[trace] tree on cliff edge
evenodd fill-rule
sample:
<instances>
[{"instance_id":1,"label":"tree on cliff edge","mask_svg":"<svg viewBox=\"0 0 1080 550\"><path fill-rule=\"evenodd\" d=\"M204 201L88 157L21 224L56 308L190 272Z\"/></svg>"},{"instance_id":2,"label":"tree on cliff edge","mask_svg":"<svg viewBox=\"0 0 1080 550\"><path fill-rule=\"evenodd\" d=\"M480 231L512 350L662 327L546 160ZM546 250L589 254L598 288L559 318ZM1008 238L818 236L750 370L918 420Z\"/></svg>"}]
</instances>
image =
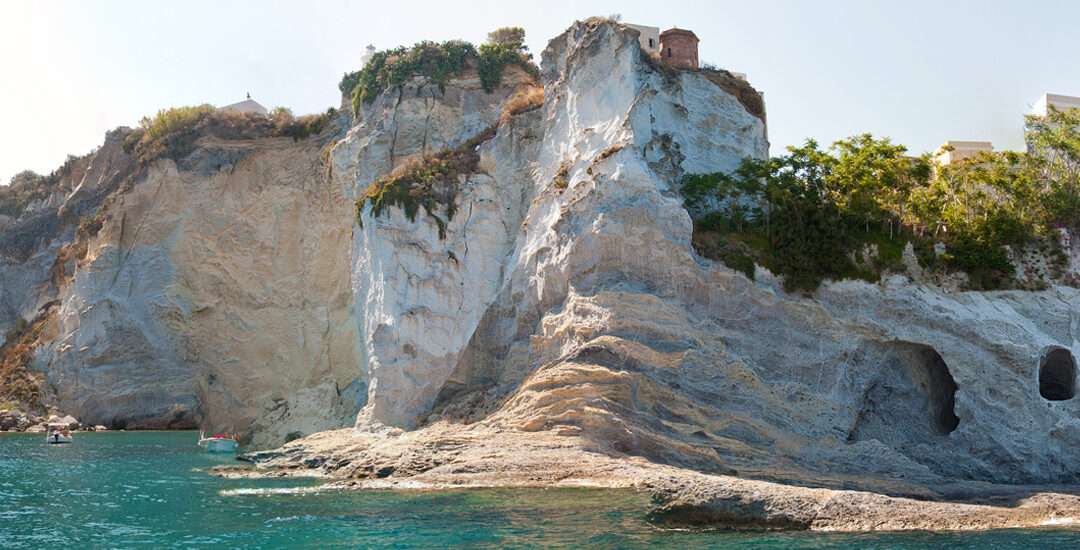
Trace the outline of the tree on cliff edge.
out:
<instances>
[{"instance_id":1,"label":"tree on cliff edge","mask_svg":"<svg viewBox=\"0 0 1080 550\"><path fill-rule=\"evenodd\" d=\"M514 49L521 50L525 49L524 43L525 33L524 29L520 27L505 27L494 30L488 33L488 40L489 44L512 46Z\"/></svg>"}]
</instances>

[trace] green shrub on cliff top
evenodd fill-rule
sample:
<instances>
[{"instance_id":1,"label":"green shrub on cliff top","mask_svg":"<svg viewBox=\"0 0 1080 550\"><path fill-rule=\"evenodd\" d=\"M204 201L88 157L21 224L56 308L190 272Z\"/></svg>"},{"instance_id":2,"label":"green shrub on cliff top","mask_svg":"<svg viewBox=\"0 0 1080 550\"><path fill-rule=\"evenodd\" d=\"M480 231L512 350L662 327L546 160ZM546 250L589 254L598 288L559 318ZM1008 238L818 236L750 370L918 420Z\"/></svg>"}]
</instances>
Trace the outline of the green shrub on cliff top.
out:
<instances>
[{"instance_id":1,"label":"green shrub on cliff top","mask_svg":"<svg viewBox=\"0 0 1080 550\"><path fill-rule=\"evenodd\" d=\"M70 174L79 157L69 154L63 165L46 176L40 175L30 170L25 170L14 175L7 186L0 185L0 215L15 217L21 215L32 201L46 198L57 189L63 179Z\"/></svg>"},{"instance_id":2,"label":"green shrub on cliff top","mask_svg":"<svg viewBox=\"0 0 1080 550\"><path fill-rule=\"evenodd\" d=\"M359 72L346 74L339 86L343 90L350 84L354 84L350 91L353 103L354 113L358 112L360 103L371 103L385 89L402 85L411 77L420 75L437 84L442 88L448 80L464 71L467 59L476 55L475 49L471 44L461 41L448 41L441 44L425 41L417 44L410 48L402 47L377 52Z\"/></svg>"},{"instance_id":3,"label":"green shrub on cliff top","mask_svg":"<svg viewBox=\"0 0 1080 550\"><path fill-rule=\"evenodd\" d=\"M29 203L36 199L44 199L51 193L52 189L45 181L44 177L30 170L25 170L13 176L8 186L0 186L0 215L16 217L21 214Z\"/></svg>"},{"instance_id":4,"label":"green shrub on cliff top","mask_svg":"<svg viewBox=\"0 0 1080 550\"><path fill-rule=\"evenodd\" d=\"M498 87L502 71L508 64L517 64L538 79L538 70L531 62L531 56L524 45L524 31L519 28L505 28L489 33L489 43L482 45L478 50L470 43L458 40L453 40L441 43L423 41L409 48L403 46L375 53L362 69L344 74L338 88L344 93L349 93L352 99L354 115L358 114L361 103L371 103L384 90L402 85L414 76L421 76L443 89L450 79L464 73L471 61L476 64L482 86L489 94Z\"/></svg>"},{"instance_id":5,"label":"green shrub on cliff top","mask_svg":"<svg viewBox=\"0 0 1080 550\"><path fill-rule=\"evenodd\" d=\"M268 137L291 137L295 140L303 139L322 132L335 110L331 109L323 114L294 117L289 109L280 107L275 109L267 116L254 113L239 113L218 109L208 105L161 109L153 118L145 117L140 121L140 127L126 136L123 145L124 151L133 155L140 164L144 165L162 157L179 161L194 151L196 141L204 136L227 140L254 139Z\"/></svg>"},{"instance_id":6,"label":"green shrub on cliff top","mask_svg":"<svg viewBox=\"0 0 1080 550\"><path fill-rule=\"evenodd\" d=\"M290 109L283 107L278 107L271 111L269 115L274 125L274 135L281 137L291 137L295 140L300 140L321 133L326 126L329 118L336 111L331 108L327 113L319 115L307 115L299 117L295 117Z\"/></svg>"},{"instance_id":7,"label":"green shrub on cliff top","mask_svg":"<svg viewBox=\"0 0 1080 550\"><path fill-rule=\"evenodd\" d=\"M166 157L177 161L194 151L194 142L199 138L198 125L216 109L206 104L197 106L191 106L160 110L153 118L143 117L140 121L141 128L134 131L126 137L123 146L124 150L132 154L142 163L147 163L158 158Z\"/></svg>"},{"instance_id":8,"label":"green shrub on cliff top","mask_svg":"<svg viewBox=\"0 0 1080 550\"><path fill-rule=\"evenodd\" d=\"M995 153L931 170L929 155L911 159L903 146L864 135L837 142L826 152L811 140L785 155L766 160L746 159L734 173L688 174L681 178L681 191L695 219L694 245L701 253L747 272L745 257L748 248L757 262L784 276L786 289L814 290L823 279L861 278L875 281L884 270L901 268L900 257L904 244L911 241L923 266L968 273L970 289L1004 288L1014 284L1015 270L1005 246L1034 246L1053 252L1058 246L1056 228L1077 228L1080 163L1067 164L1080 156L1080 111L1056 118L1052 130L1071 127L1065 143L1048 138L1037 128L1031 138L1042 144L1035 154ZM934 243L943 243L948 251L940 256L933 253ZM862 251L871 246L878 251L873 258L864 258Z\"/></svg>"},{"instance_id":9,"label":"green shrub on cliff top","mask_svg":"<svg viewBox=\"0 0 1080 550\"><path fill-rule=\"evenodd\" d=\"M512 44L497 44L489 43L480 46L478 56L478 72L483 89L490 94L499 86L503 69L510 65L517 65L527 71L532 77L535 82L539 77L539 71L531 62L531 55L521 49L525 46Z\"/></svg>"},{"instance_id":10,"label":"green shrub on cliff top","mask_svg":"<svg viewBox=\"0 0 1080 550\"><path fill-rule=\"evenodd\" d=\"M504 27L488 33L488 42L480 46L478 50L478 74L484 90L489 93L499 86L503 69L509 65L517 65L528 73L534 81L539 80L539 70L531 61L532 55L524 44L525 32L521 27Z\"/></svg>"}]
</instances>

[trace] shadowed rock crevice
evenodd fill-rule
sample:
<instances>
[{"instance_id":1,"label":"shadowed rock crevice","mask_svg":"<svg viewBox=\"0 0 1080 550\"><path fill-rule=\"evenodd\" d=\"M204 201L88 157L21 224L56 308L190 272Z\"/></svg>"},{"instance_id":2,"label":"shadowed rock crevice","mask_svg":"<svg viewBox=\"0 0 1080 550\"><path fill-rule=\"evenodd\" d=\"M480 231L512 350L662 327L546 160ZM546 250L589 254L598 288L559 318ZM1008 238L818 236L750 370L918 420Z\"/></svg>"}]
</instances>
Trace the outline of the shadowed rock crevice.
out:
<instances>
[{"instance_id":1,"label":"shadowed rock crevice","mask_svg":"<svg viewBox=\"0 0 1080 550\"><path fill-rule=\"evenodd\" d=\"M1076 367L1074 358L1068 350L1060 348L1056 348L1045 353L1040 362L1039 379L1039 387L1040 395L1045 399L1053 401L1069 400L1075 396Z\"/></svg>"},{"instance_id":2,"label":"shadowed rock crevice","mask_svg":"<svg viewBox=\"0 0 1080 550\"><path fill-rule=\"evenodd\" d=\"M954 411L955 401L955 395L958 387L942 357L932 348L928 346L923 346L918 352L918 362L915 369L921 385L927 391L930 401L930 410L939 433L946 436L959 426L959 419Z\"/></svg>"}]
</instances>

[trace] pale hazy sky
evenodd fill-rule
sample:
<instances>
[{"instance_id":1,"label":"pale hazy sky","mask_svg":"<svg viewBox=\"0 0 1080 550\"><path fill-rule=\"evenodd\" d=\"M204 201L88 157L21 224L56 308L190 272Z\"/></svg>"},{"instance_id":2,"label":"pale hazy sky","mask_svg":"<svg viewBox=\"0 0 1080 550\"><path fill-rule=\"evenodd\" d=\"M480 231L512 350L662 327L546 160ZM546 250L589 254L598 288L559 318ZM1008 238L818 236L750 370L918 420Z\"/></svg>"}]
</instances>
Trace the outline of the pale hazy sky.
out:
<instances>
[{"instance_id":1,"label":"pale hazy sky","mask_svg":"<svg viewBox=\"0 0 1080 550\"><path fill-rule=\"evenodd\" d=\"M536 58L548 41L577 19L620 12L624 22L693 29L700 38L700 60L747 75L751 83L765 94L772 154L812 136L824 144L863 131L892 138L920 154L949 139L992 140L998 149L1021 148L1022 116L1045 91L1080 96L1080 2L1056 1L840 2L779 1L499 1L263 2L241 1L5 1L0 9L0 184L24 168L48 174L70 153L83 155L102 142L105 131L120 125L135 126L139 118L167 107L206 103L221 105L241 100L246 92L267 107L287 106L297 114L320 112L340 101L337 83L344 71L356 70L368 42L382 49L428 39L440 41L459 37L480 44L488 31L501 26L523 26Z\"/></svg>"}]
</instances>

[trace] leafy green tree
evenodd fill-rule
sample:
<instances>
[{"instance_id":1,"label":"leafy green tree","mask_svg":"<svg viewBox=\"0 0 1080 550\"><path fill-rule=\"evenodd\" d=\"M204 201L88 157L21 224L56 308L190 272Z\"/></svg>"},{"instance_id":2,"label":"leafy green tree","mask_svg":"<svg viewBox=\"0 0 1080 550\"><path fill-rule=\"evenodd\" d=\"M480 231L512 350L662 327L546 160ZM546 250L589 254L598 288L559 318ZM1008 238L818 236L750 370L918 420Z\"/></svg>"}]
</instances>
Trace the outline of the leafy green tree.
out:
<instances>
[{"instance_id":1,"label":"leafy green tree","mask_svg":"<svg viewBox=\"0 0 1080 550\"><path fill-rule=\"evenodd\" d=\"M519 27L504 27L495 30L488 33L488 43L498 45L510 45L519 50L525 50L524 46L525 32L523 28Z\"/></svg>"},{"instance_id":2,"label":"leafy green tree","mask_svg":"<svg viewBox=\"0 0 1080 550\"><path fill-rule=\"evenodd\" d=\"M504 27L488 33L489 41L478 48L478 71L482 86L485 91L491 93L500 83L503 68L509 65L517 65L530 74L534 80L539 79L539 72L535 65L531 62L532 54L527 52L527 48L524 44L525 33L521 27Z\"/></svg>"},{"instance_id":3,"label":"leafy green tree","mask_svg":"<svg viewBox=\"0 0 1080 550\"><path fill-rule=\"evenodd\" d=\"M34 200L44 198L49 194L60 178L57 173L47 176L42 176L30 170L25 170L14 175L11 179L8 186L0 186L0 214L8 216L20 216L28 204Z\"/></svg>"},{"instance_id":4,"label":"leafy green tree","mask_svg":"<svg viewBox=\"0 0 1080 550\"><path fill-rule=\"evenodd\" d=\"M745 262L732 254L747 254L785 277L785 288L813 290L825 278L857 277L875 281L884 269L902 269L900 258L905 242L910 241L925 265L968 273L971 288L990 289L1013 285L1015 272L1006 246L1054 251L1058 245L1056 228L1076 228L1080 209L1077 188L1080 161L1080 114L1054 112L1048 121L1031 121L1033 153L993 153L931 169L930 156L908 157L903 146L865 134L836 142L825 152L812 140L774 159L745 159L739 168L728 174L687 174L680 179L680 189L695 220L695 232L713 232L712 242L697 234L694 241L732 266ZM945 243L948 252L939 257L933 253L935 243ZM877 249L868 262L862 252Z\"/></svg>"},{"instance_id":5,"label":"leafy green tree","mask_svg":"<svg viewBox=\"0 0 1080 550\"><path fill-rule=\"evenodd\" d=\"M1028 159L1042 184L1043 203L1052 224L1059 227L1076 227L1080 222L1080 109L1059 109L1051 105L1045 117L1027 116L1027 136L1029 152Z\"/></svg>"}]
</instances>

